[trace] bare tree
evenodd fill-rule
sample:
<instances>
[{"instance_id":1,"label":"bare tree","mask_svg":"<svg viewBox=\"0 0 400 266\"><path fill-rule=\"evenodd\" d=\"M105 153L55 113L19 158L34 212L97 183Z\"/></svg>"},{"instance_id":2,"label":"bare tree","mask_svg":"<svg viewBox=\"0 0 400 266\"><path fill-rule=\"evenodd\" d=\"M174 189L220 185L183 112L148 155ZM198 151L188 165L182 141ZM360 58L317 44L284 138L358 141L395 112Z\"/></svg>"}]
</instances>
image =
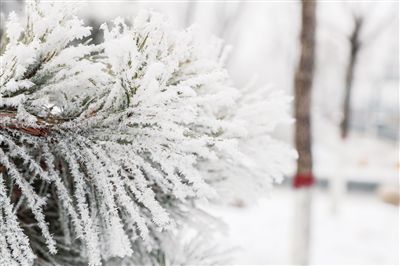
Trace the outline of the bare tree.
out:
<instances>
[{"instance_id":1,"label":"bare tree","mask_svg":"<svg viewBox=\"0 0 400 266\"><path fill-rule=\"evenodd\" d=\"M243 13L245 6L245 1L240 1L236 4L230 3L225 2L217 3L217 13L219 20L217 27L217 33L219 37L225 40L229 40L232 36L232 32L235 28L236 23L239 21ZM228 7L229 4L229 9Z\"/></svg>"},{"instance_id":2,"label":"bare tree","mask_svg":"<svg viewBox=\"0 0 400 266\"><path fill-rule=\"evenodd\" d=\"M238 29L240 32L240 27L237 27L244 12L246 8L246 2L242 0L236 3L226 2L216 2L216 15L218 19L216 26L216 32L217 36L223 39L227 44L232 45L232 53L236 53L235 52L239 43L239 38ZM229 56L231 57L226 58L225 65L229 66L231 59L232 61L233 56Z\"/></svg>"},{"instance_id":3,"label":"bare tree","mask_svg":"<svg viewBox=\"0 0 400 266\"><path fill-rule=\"evenodd\" d=\"M360 35L364 20L362 16L358 15L354 15L354 27L349 37L350 49L350 53L349 60L346 71L345 86L345 90L343 104L343 116L340 125L341 132L341 136L343 139L347 138L349 128L350 114L350 110L351 93L353 85L354 75L356 63L361 47Z\"/></svg>"},{"instance_id":4,"label":"bare tree","mask_svg":"<svg viewBox=\"0 0 400 266\"><path fill-rule=\"evenodd\" d=\"M365 36L363 36L365 25L368 19L368 17L372 17L371 11L369 12L363 12L365 13L357 12L353 13L353 28L348 38L350 49L349 60L347 65L345 81L345 89L343 101L343 115L340 124L341 135L342 139L346 139L348 135L349 131L349 127L351 118L351 98L353 87L356 68L359 55L363 47L371 44L381 34L388 28L387 26L393 21L396 16L395 14L391 14L384 19L381 23L376 26Z\"/></svg>"},{"instance_id":5,"label":"bare tree","mask_svg":"<svg viewBox=\"0 0 400 266\"><path fill-rule=\"evenodd\" d=\"M186 5L185 15L184 20L184 25L185 27L189 27L193 22L193 17L195 14L196 8L196 4L197 6L196 0L191 0L193 1L189 1Z\"/></svg>"},{"instance_id":6,"label":"bare tree","mask_svg":"<svg viewBox=\"0 0 400 266\"><path fill-rule=\"evenodd\" d=\"M308 264L309 251L310 231L311 197L311 188L314 182L312 167L312 150L311 117L310 113L311 103L311 92L313 80L315 53L316 10L316 1L312 0L302 0L302 22L300 40L301 51L299 64L295 75L294 86L295 104L294 109L296 121L295 130L295 143L299 156L297 163L297 171L293 181L293 185L297 191L296 195L295 218L295 226L293 234L293 263L303 265Z\"/></svg>"}]
</instances>

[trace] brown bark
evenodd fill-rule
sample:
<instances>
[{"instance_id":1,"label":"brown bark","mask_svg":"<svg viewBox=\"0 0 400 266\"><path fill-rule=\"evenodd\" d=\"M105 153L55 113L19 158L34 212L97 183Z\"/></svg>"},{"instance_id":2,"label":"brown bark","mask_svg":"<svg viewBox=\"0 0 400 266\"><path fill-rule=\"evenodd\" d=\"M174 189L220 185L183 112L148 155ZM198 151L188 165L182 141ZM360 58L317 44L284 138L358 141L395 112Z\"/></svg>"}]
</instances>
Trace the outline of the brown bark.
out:
<instances>
[{"instance_id":1,"label":"brown bark","mask_svg":"<svg viewBox=\"0 0 400 266\"><path fill-rule=\"evenodd\" d=\"M341 132L341 136L343 139L347 138L349 129L349 125L351 117L351 96L353 84L355 69L356 64L361 45L360 40L360 33L363 23L362 17L355 17L355 25L349 40L350 42L350 52L349 61L346 72L345 86L345 90L343 102L343 116L340 125Z\"/></svg>"},{"instance_id":2,"label":"brown bark","mask_svg":"<svg viewBox=\"0 0 400 266\"><path fill-rule=\"evenodd\" d=\"M4 123L0 124L0 130L5 129L18 130L31 135L36 136L47 136L50 130L51 125L48 125L44 120L40 119L37 120L37 127L35 127L31 126L31 127L24 125L16 119L16 113L6 112L1 113L0 111L0 119L5 117L9 119L8 123Z\"/></svg>"},{"instance_id":3,"label":"brown bark","mask_svg":"<svg viewBox=\"0 0 400 266\"><path fill-rule=\"evenodd\" d=\"M311 0L302 0L302 24L300 41L301 43L301 51L299 64L295 75L295 79L294 83L295 91L294 109L296 122L295 127L295 143L299 156L297 163L297 175L302 174L312 174L312 145L311 140L312 136L311 131L311 120L310 116L311 100L311 92L313 80L315 49L316 9L316 2Z\"/></svg>"},{"instance_id":4,"label":"brown bark","mask_svg":"<svg viewBox=\"0 0 400 266\"><path fill-rule=\"evenodd\" d=\"M0 111L0 133L2 129L18 130L30 135L44 137L50 134L54 127L73 120L73 118L63 118L51 116L45 117L40 117L33 115L36 119L36 124L33 126L28 126L17 119L17 110L6 110L4 111ZM97 113L93 111L89 113L84 117L92 117ZM1 121L2 118L6 118L6 120Z\"/></svg>"}]
</instances>

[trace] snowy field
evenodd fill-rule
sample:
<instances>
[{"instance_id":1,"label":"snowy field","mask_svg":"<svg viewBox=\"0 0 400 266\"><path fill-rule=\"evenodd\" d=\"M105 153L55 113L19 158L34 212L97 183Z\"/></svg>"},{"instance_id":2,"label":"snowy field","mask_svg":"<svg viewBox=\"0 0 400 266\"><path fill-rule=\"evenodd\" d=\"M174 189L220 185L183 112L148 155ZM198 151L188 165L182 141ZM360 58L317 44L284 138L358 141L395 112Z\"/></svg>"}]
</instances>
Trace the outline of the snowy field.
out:
<instances>
[{"instance_id":1,"label":"snowy field","mask_svg":"<svg viewBox=\"0 0 400 266\"><path fill-rule=\"evenodd\" d=\"M327 264L331 265L344 264L361 265L370 264L399 264L399 211L397 207L383 203L376 195L351 194L345 196L337 212L333 213L329 194L315 191L314 196L312 226L311 264ZM211 209L215 216L220 217L227 223L230 228L229 232L224 238L224 244L238 246L233 262L239 265L246 264L257 265L280 264L290 264L290 253L291 229L296 221L292 221L294 196L289 190L275 189L268 199L264 199L254 206L240 208L236 207L215 207Z\"/></svg>"}]
</instances>

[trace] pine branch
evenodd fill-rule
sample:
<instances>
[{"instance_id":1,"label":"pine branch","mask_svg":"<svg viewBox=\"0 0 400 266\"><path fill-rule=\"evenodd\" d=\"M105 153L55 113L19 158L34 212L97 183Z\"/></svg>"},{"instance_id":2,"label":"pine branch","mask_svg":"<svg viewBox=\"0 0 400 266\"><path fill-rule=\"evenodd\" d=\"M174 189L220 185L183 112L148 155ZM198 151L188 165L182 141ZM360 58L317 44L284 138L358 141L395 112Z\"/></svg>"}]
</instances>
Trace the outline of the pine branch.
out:
<instances>
[{"instance_id":1,"label":"pine branch","mask_svg":"<svg viewBox=\"0 0 400 266\"><path fill-rule=\"evenodd\" d=\"M27 126L22 123L16 119L17 113L15 112L0 112L0 119L3 118L8 118L6 123L4 123L0 124L0 130L5 129L14 130L18 130L30 135L34 136L43 137L47 137L50 132L52 125L49 124L44 120L40 118L37 119L37 125L35 126Z\"/></svg>"},{"instance_id":2,"label":"pine branch","mask_svg":"<svg viewBox=\"0 0 400 266\"><path fill-rule=\"evenodd\" d=\"M161 243L174 233L173 226L186 223L190 210L195 210L198 199L213 197L228 186L235 196L264 193L274 181L279 180L293 155L290 148L271 138L269 134L277 124L290 121L287 114L290 101L284 95L270 92L264 88L255 88L242 94L234 87L217 51L222 51L222 42L212 38L205 44L199 42L192 31L179 31L172 28L161 14L143 11L130 24L120 18L100 27L104 32L104 42L98 46L88 45L81 40L90 36L90 31L76 15L76 3L51 3L29 2L25 20L11 14L7 24L8 43L1 57L0 117L0 179L5 176L5 182L0 182L0 227L9 230L5 238L0 234L0 264L11 265L14 260L33 261L29 253L22 257L17 255L29 248L37 258L34 262L40 264L76 265L78 261L97 266L117 257L126 258L129 265L147 265L156 263L155 253L169 261L169 256ZM16 235L24 245L18 245L13 239ZM171 238L177 245L180 239ZM20 199L15 207L15 197ZM29 41L20 39L29 36Z\"/></svg>"}]
</instances>

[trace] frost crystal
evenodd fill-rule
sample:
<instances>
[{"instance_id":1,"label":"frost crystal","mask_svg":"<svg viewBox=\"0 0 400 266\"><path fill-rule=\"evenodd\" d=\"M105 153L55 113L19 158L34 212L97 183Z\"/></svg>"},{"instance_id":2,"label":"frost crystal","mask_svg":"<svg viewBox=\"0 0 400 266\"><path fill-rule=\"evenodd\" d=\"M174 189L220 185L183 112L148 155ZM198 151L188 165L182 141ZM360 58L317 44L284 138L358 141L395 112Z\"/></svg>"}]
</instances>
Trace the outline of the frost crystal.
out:
<instances>
[{"instance_id":1,"label":"frost crystal","mask_svg":"<svg viewBox=\"0 0 400 266\"><path fill-rule=\"evenodd\" d=\"M220 57L226 53L219 41L202 44L195 37L193 29L178 31L170 27L161 15L142 11L129 26L119 17L111 25L103 24L105 41L99 45L88 45L80 40L90 35L90 30L74 15L76 3L28 3L25 20L20 20L12 13L8 20L6 29L7 39L1 46L0 96L0 265L32 265L35 261L40 264L71 265L83 264L100 265L118 258L128 258L137 263L159 263L164 234L183 222L196 206L196 200L229 196L234 191L243 192L245 187L262 192L281 176L288 160L294 154L289 148L268 136L276 124L290 120L287 115L288 99L283 95L257 89L240 92L234 88Z\"/></svg>"}]
</instances>

